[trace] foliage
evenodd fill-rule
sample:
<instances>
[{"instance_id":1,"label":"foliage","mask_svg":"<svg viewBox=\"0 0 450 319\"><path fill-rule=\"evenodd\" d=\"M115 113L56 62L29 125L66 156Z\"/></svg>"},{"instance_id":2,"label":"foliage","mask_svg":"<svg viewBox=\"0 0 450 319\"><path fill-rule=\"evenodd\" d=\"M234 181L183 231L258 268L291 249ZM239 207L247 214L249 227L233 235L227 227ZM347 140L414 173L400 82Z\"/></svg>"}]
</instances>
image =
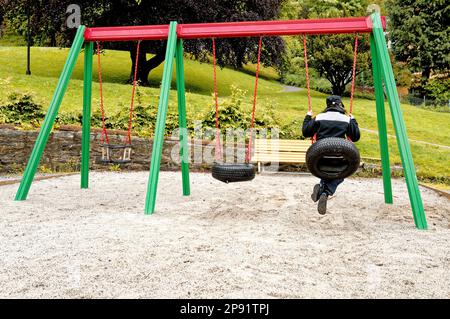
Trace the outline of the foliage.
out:
<instances>
[{"instance_id":1,"label":"foliage","mask_svg":"<svg viewBox=\"0 0 450 319\"><path fill-rule=\"evenodd\" d=\"M251 119L252 118L251 109L248 104L246 108L244 102L247 98L245 91L234 86L231 87L231 96L225 99L219 101L219 124L222 133L225 133L227 129L240 129L245 131L250 129ZM257 111L255 118L255 129L263 128L268 129L275 127L277 124L273 110L273 107L262 111ZM204 128L216 128L216 112L215 107L211 106L210 110L205 113L202 119L202 124ZM214 106L214 97L213 99L213 104Z\"/></svg>"},{"instance_id":2,"label":"foliage","mask_svg":"<svg viewBox=\"0 0 450 319\"><path fill-rule=\"evenodd\" d=\"M449 103L450 99L450 78L443 78L435 77L429 81L424 88L425 92L426 92L427 96L434 100L436 104L445 104Z\"/></svg>"},{"instance_id":3,"label":"foliage","mask_svg":"<svg viewBox=\"0 0 450 319\"><path fill-rule=\"evenodd\" d=\"M155 129L157 114L157 105L150 104L146 105L143 104L140 93L138 88L136 95L136 103L133 110L132 133L141 136L153 136ZM108 130L128 130L129 120L129 106L121 105L119 111L115 112L107 112L105 109L105 125ZM178 114L172 111L167 114L165 134L170 135L173 131L179 127ZM58 123L63 124L81 124L81 114L63 113ZM103 126L101 110L96 109L91 117L91 124L93 127L102 128Z\"/></svg>"},{"instance_id":4,"label":"foliage","mask_svg":"<svg viewBox=\"0 0 450 319\"><path fill-rule=\"evenodd\" d=\"M121 170L121 165L119 164L112 164L108 166L109 170L113 172L120 172Z\"/></svg>"},{"instance_id":5,"label":"foliage","mask_svg":"<svg viewBox=\"0 0 450 319\"><path fill-rule=\"evenodd\" d=\"M394 54L399 61L406 62L411 71L416 72L421 72L424 85L430 77L432 70L436 73L447 73L450 68L450 46L448 40L450 37L450 27L449 23L450 7L450 3L445 0L387 0L387 6L390 18L389 29L389 33L392 44Z\"/></svg>"},{"instance_id":6,"label":"foliage","mask_svg":"<svg viewBox=\"0 0 450 319\"><path fill-rule=\"evenodd\" d=\"M324 76L331 84L331 93L339 95L343 95L347 84L351 83L352 77L353 53L354 36L350 35L326 35L322 36L308 37L308 49L310 66L318 71L320 76ZM323 18L353 16L364 15L368 1L364 0L346 0L342 1L326 0L299 0L289 2L287 6L295 9L298 14L297 18ZM304 65L303 59L304 55L302 39L295 38L291 40L287 40L287 53L281 69L282 79L292 82L295 77L291 74L300 74ZM368 51L369 45L367 36L360 36L357 69L357 74L369 70L369 55ZM282 11L287 17L292 18L292 10L288 14L286 9Z\"/></svg>"},{"instance_id":7,"label":"foliage","mask_svg":"<svg viewBox=\"0 0 450 319\"><path fill-rule=\"evenodd\" d=\"M271 20L278 17L282 0L249 1L245 0L207 0L195 1L187 0L153 1L124 0L120 1L110 0L99 1L81 0L76 2L82 7L83 24L91 26L168 24L171 20L181 23L216 22L262 20ZM73 1L69 0L10 0L5 9L5 15L12 28L21 34L25 36L27 9L31 9L31 24L34 43L38 45L65 46L72 40L74 31L66 28L65 23L67 6ZM258 39L254 38L240 38L238 39L218 39L217 44L218 64L222 66L228 65L238 69L248 62L255 62ZM141 45L141 53L139 61L138 78L143 84L148 84L148 73L164 61L165 41L143 41ZM262 62L266 65L278 65L284 49L283 40L279 37L269 37L264 39ZM185 41L185 51L190 53L194 58L206 61L212 49L211 39ZM125 42L118 42L104 45L108 48L130 51L130 57L134 64L136 49L136 44ZM156 55L147 60L145 53L152 53Z\"/></svg>"},{"instance_id":8,"label":"foliage","mask_svg":"<svg viewBox=\"0 0 450 319\"><path fill-rule=\"evenodd\" d=\"M367 6L371 1L361 0L339 0L341 1L333 0L299 0L303 7L302 12L304 18L324 18L352 16L365 15L365 11Z\"/></svg>"},{"instance_id":9,"label":"foliage","mask_svg":"<svg viewBox=\"0 0 450 319\"><path fill-rule=\"evenodd\" d=\"M0 28L3 22L5 11L6 5L6 1L8 0L0 0Z\"/></svg>"},{"instance_id":10,"label":"foliage","mask_svg":"<svg viewBox=\"0 0 450 319\"><path fill-rule=\"evenodd\" d=\"M38 169L39 173L48 174L54 173L52 172L54 171L50 168L44 165L40 165Z\"/></svg>"},{"instance_id":11,"label":"foliage","mask_svg":"<svg viewBox=\"0 0 450 319\"><path fill-rule=\"evenodd\" d=\"M393 56L391 56L391 61L393 68L394 75L397 86L403 87L407 87L407 88L411 86L413 76L409 69L407 67L406 68L404 63L400 62L396 62Z\"/></svg>"},{"instance_id":12,"label":"foliage","mask_svg":"<svg viewBox=\"0 0 450 319\"><path fill-rule=\"evenodd\" d=\"M67 29L64 24L65 22L66 8L72 2L68 0L11 0L5 1L4 10L4 18L7 23L7 27L12 30L25 37L27 34L27 22L28 12L30 15L30 27L32 44L39 45L48 45L53 46L60 45L64 45L68 43L62 41L63 37L67 39L73 35L73 31Z\"/></svg>"},{"instance_id":13,"label":"foliage","mask_svg":"<svg viewBox=\"0 0 450 319\"><path fill-rule=\"evenodd\" d=\"M313 55L311 61L311 65L317 69L320 75L325 77L332 84L332 94L343 96L347 84L351 83L352 79L352 75L354 54L354 35L330 35L328 36L319 36L314 38L312 43L313 49ZM369 43L367 36L360 36L359 40L356 70L356 74L369 70L369 57L370 55L368 51Z\"/></svg>"},{"instance_id":14,"label":"foliage","mask_svg":"<svg viewBox=\"0 0 450 319\"><path fill-rule=\"evenodd\" d=\"M388 0L388 4L390 20L389 26L394 56L406 64L411 72L421 72L421 79L411 83L416 97L420 98L425 97L433 101L428 107L433 108L437 105L444 105L448 103L450 96L449 80L441 76L450 73L450 46L448 40L450 36L450 27L449 23L450 11L450 2L443 0L427 1L429 0L410 1ZM433 73L438 75L432 78ZM446 111L445 106L441 111Z\"/></svg>"},{"instance_id":15,"label":"foliage","mask_svg":"<svg viewBox=\"0 0 450 319\"><path fill-rule=\"evenodd\" d=\"M280 132L280 138L283 139L303 139L304 137L302 136L301 129L303 122L303 118L297 118L299 119L295 119L281 127Z\"/></svg>"},{"instance_id":16,"label":"foliage","mask_svg":"<svg viewBox=\"0 0 450 319\"><path fill-rule=\"evenodd\" d=\"M34 126L38 126L40 122L43 118L45 114L42 105L35 103L32 98L31 94L25 93L23 94L14 92L8 96L8 100L5 105L0 105L0 123L6 124L10 124L21 125L26 123L30 124Z\"/></svg>"},{"instance_id":17,"label":"foliage","mask_svg":"<svg viewBox=\"0 0 450 319\"><path fill-rule=\"evenodd\" d=\"M74 124L81 125L82 123L82 115L81 113L67 112L59 112L54 122L58 125L70 125Z\"/></svg>"},{"instance_id":18,"label":"foliage","mask_svg":"<svg viewBox=\"0 0 450 319\"><path fill-rule=\"evenodd\" d=\"M294 73L285 73L282 80L284 84L295 86L306 90L306 79L305 74L306 72L304 68L299 67L295 67L295 72L292 67L289 72L293 72ZM316 70L311 68L309 71L310 79L310 89L316 91L321 92L327 94L332 94L332 88L330 82L324 78L320 77Z\"/></svg>"}]
</instances>

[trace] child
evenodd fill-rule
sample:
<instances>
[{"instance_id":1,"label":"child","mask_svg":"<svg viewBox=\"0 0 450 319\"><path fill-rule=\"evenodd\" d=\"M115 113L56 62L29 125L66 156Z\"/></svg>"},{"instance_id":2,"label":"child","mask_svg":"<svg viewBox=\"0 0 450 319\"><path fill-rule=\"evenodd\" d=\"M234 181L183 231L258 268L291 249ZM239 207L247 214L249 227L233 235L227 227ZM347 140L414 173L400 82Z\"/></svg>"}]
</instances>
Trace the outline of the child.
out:
<instances>
[{"instance_id":1,"label":"child","mask_svg":"<svg viewBox=\"0 0 450 319\"><path fill-rule=\"evenodd\" d=\"M312 116L312 112L308 112L304 120L302 131L304 137L312 137L316 134L316 140L331 137L350 138L353 142L357 142L360 138L360 132L357 121L351 114L347 116L341 97L333 95L326 98L326 109L314 118ZM333 195L336 191L337 187L345 180L341 179L326 180L322 179L319 184L315 185L311 197L314 202L318 202L318 212L323 215L326 211L328 197Z\"/></svg>"}]
</instances>

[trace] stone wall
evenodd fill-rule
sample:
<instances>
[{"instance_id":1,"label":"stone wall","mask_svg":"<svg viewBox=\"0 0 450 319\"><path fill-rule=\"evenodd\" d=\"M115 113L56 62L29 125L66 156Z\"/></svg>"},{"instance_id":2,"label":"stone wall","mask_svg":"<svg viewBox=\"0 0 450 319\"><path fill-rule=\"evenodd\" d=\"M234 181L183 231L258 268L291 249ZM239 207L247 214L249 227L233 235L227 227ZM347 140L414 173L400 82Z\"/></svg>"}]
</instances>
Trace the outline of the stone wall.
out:
<instances>
[{"instance_id":1,"label":"stone wall","mask_svg":"<svg viewBox=\"0 0 450 319\"><path fill-rule=\"evenodd\" d=\"M63 127L51 133L39 166L41 171L50 170L54 172L67 171L76 171L80 169L81 147L81 132L79 127ZM26 165L39 131L22 131L9 126L0 126L0 173L17 173L22 171ZM126 170L149 170L152 147L152 140L144 138L133 137L132 163L121 164L120 168ZM175 170L179 168L179 140L167 138L164 143L161 165L161 170ZM93 130L91 137L90 168L99 170L110 169L110 165L104 165L101 161L101 149L100 145L101 133L97 130ZM191 161L190 165L193 170L199 170L209 168L208 164L203 163L201 154L206 151L211 153L210 148L206 148L207 143L202 141L195 144L192 140L189 144L191 156ZM111 131L109 135L110 144L124 144L126 132L118 131ZM193 149L194 144L197 151Z\"/></svg>"}]
</instances>

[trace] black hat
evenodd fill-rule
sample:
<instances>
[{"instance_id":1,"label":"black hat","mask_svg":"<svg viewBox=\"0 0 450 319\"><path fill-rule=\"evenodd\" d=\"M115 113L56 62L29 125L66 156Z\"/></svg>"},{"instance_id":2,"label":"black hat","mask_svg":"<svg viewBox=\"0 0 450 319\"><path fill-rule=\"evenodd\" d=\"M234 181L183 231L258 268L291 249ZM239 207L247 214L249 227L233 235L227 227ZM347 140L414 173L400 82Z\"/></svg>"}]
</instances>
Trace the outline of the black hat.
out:
<instances>
[{"instance_id":1,"label":"black hat","mask_svg":"<svg viewBox=\"0 0 450 319\"><path fill-rule=\"evenodd\" d=\"M345 106L343 105L341 97L336 95L332 95L328 97L327 96L326 102L327 108L334 107L338 107L345 108Z\"/></svg>"}]
</instances>

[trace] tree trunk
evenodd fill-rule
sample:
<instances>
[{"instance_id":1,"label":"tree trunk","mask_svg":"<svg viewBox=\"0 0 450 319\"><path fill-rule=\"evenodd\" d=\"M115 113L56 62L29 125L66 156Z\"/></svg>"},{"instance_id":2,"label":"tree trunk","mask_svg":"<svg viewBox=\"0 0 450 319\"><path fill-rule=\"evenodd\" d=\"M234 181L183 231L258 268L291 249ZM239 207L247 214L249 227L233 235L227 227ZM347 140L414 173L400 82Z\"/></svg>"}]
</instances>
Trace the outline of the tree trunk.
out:
<instances>
[{"instance_id":1,"label":"tree trunk","mask_svg":"<svg viewBox=\"0 0 450 319\"><path fill-rule=\"evenodd\" d=\"M50 36L50 47L55 47L57 46L56 35L56 34L52 32Z\"/></svg>"},{"instance_id":2,"label":"tree trunk","mask_svg":"<svg viewBox=\"0 0 450 319\"><path fill-rule=\"evenodd\" d=\"M423 89L426 85L427 84L429 79L431 75L431 69L430 67L426 67L422 70L421 81L421 87L422 91Z\"/></svg>"},{"instance_id":3,"label":"tree trunk","mask_svg":"<svg viewBox=\"0 0 450 319\"><path fill-rule=\"evenodd\" d=\"M148 77L151 71L152 70L160 65L165 60L165 56L164 52L159 52L151 58L152 59L147 60L145 48L141 44L141 48L139 53L139 57L137 73L137 80L140 84L144 86L149 85ZM129 83L133 83L135 70L136 50L136 46L132 46L134 47L130 51L130 58L132 61L132 65L130 73Z\"/></svg>"},{"instance_id":4,"label":"tree trunk","mask_svg":"<svg viewBox=\"0 0 450 319\"><path fill-rule=\"evenodd\" d=\"M337 79L335 81L331 82L332 86L332 94L334 95L343 96L344 92L345 94L346 84L347 84L345 80L344 80L339 77L337 77Z\"/></svg>"}]
</instances>

